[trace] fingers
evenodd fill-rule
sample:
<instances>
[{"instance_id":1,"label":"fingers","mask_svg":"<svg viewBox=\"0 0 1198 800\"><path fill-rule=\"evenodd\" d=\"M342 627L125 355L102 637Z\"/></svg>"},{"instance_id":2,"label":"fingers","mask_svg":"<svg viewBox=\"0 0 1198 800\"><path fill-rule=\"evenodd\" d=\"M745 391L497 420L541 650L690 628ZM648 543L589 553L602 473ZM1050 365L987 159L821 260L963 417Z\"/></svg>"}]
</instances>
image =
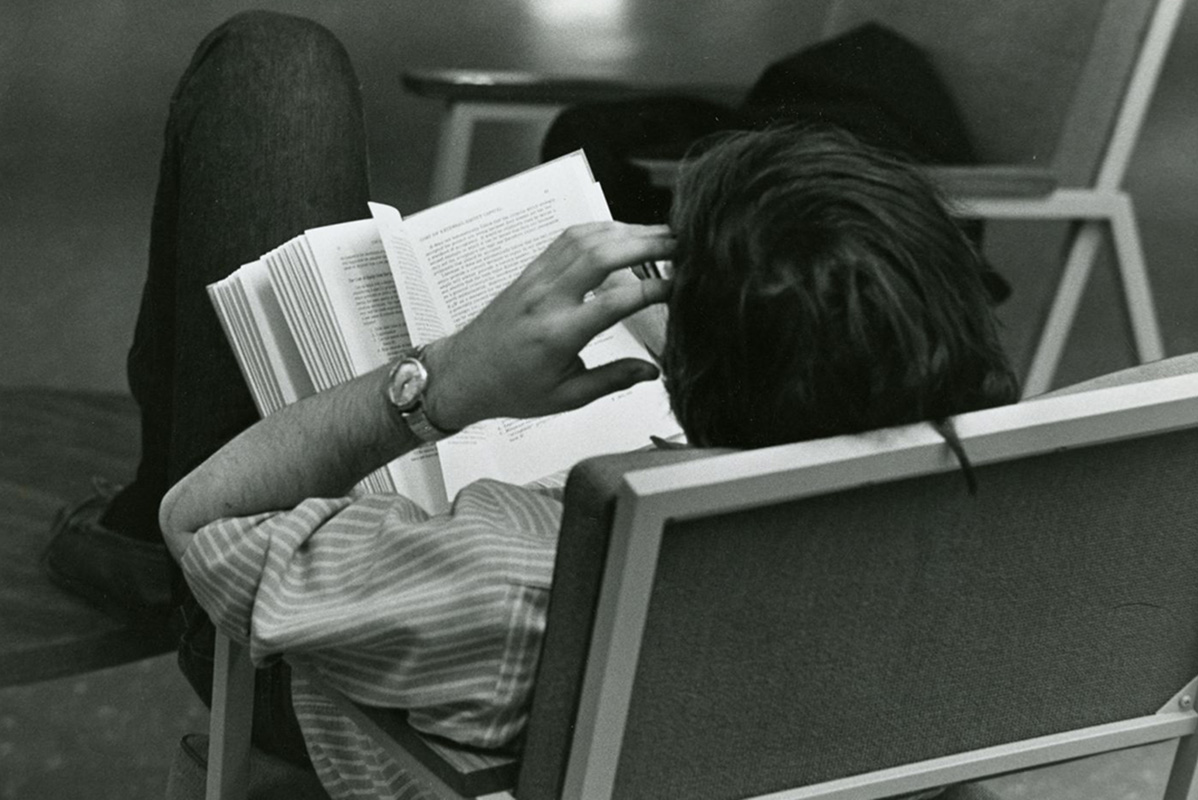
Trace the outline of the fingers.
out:
<instances>
[{"instance_id":1,"label":"fingers","mask_svg":"<svg viewBox=\"0 0 1198 800\"><path fill-rule=\"evenodd\" d=\"M537 416L581 407L603 396L658 376L656 367L644 359L625 358L588 371L578 354L592 338L628 315L667 298L670 283L659 279L617 283L590 295L609 274L628 266L672 257L674 241L667 226L641 226L607 222L577 226L560 236L477 316L438 347L426 349L430 372L438 375L426 398L429 414L441 424L456 427L493 416Z\"/></svg>"},{"instance_id":2,"label":"fingers","mask_svg":"<svg viewBox=\"0 0 1198 800\"><path fill-rule=\"evenodd\" d=\"M577 312L577 319L581 333L589 339L636 312L655 304L665 302L669 296L671 285L669 281L658 279L648 279L629 284L622 284L597 294L591 301L584 304Z\"/></svg>"},{"instance_id":3,"label":"fingers","mask_svg":"<svg viewBox=\"0 0 1198 800\"><path fill-rule=\"evenodd\" d=\"M559 282L562 289L579 297L598 286L608 274L616 270L644 262L669 258L673 253L675 241L667 225L645 226L606 222L572 227L562 234L546 252L552 266L547 268Z\"/></svg>"},{"instance_id":4,"label":"fingers","mask_svg":"<svg viewBox=\"0 0 1198 800\"><path fill-rule=\"evenodd\" d=\"M625 358L592 369L581 371L557 387L554 398L562 411L578 408L609 394L623 390L641 382L655 379L660 372L653 364L639 359Z\"/></svg>"}]
</instances>

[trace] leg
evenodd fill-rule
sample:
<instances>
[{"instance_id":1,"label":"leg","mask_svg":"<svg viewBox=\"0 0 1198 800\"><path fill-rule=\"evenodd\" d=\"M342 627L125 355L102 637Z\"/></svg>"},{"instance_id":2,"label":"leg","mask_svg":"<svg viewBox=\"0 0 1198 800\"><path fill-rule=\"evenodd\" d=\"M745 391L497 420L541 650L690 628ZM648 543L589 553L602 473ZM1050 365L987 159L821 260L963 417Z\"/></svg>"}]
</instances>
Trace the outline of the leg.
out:
<instances>
[{"instance_id":1,"label":"leg","mask_svg":"<svg viewBox=\"0 0 1198 800\"><path fill-rule=\"evenodd\" d=\"M172 98L152 222L149 270L128 365L130 386L142 412L142 456L135 481L117 496L101 520L104 527L130 538L161 544L156 511L167 488L258 416L203 288L306 228L365 217L368 194L365 139L358 85L345 51L330 33L311 22L277 14L250 11L225 23L202 42ZM255 708L255 742L274 753L299 761L307 758L290 705L288 672L283 665L258 672ZM180 605L180 667L203 699L211 696L213 630L181 581L176 581L176 600Z\"/></svg>"},{"instance_id":2,"label":"leg","mask_svg":"<svg viewBox=\"0 0 1198 800\"><path fill-rule=\"evenodd\" d=\"M364 217L368 194L364 132L358 85L344 50L328 32L304 20L252 12L235 18L205 40L179 86L168 125L166 175L167 200L158 202L162 215L162 257L173 277L174 345L172 349L170 400L172 407L166 464L168 486L256 418L250 398L204 292L204 286L309 227ZM285 664L272 669L257 671L254 711L254 741L266 750L294 760L307 759L290 704L290 680ZM181 669L205 699L211 696L213 630L188 595L179 657ZM131 364L131 372L153 368Z\"/></svg>"},{"instance_id":3,"label":"leg","mask_svg":"<svg viewBox=\"0 0 1198 800\"><path fill-rule=\"evenodd\" d=\"M165 489L258 416L203 288L308 227L364 217L368 195L364 132L357 83L344 50L328 32L309 22L273 14L253 12L237 16L205 38L172 99L152 228L149 274L129 365L130 384L144 414L142 465L135 486L145 474L153 509L140 508L128 522L157 529L157 505ZM105 521L124 521L115 509Z\"/></svg>"}]
</instances>

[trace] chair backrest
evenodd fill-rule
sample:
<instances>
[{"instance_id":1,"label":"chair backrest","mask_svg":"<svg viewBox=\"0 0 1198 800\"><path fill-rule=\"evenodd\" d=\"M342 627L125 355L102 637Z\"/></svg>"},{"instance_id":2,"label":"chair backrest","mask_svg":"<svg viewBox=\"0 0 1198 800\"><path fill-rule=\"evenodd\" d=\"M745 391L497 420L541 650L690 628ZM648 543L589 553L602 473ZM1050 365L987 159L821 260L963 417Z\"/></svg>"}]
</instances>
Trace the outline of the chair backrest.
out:
<instances>
[{"instance_id":1,"label":"chair backrest","mask_svg":"<svg viewBox=\"0 0 1198 800\"><path fill-rule=\"evenodd\" d=\"M914 3L904 0L832 0L825 20L824 35L831 36L871 20L885 24L919 45L929 56L957 102L979 154L985 162L1050 165L1062 185L1091 185L1113 131L1157 5L1180 5L1180 0L1017 0L961 0Z\"/></svg>"},{"instance_id":2,"label":"chair backrest","mask_svg":"<svg viewBox=\"0 0 1198 800\"><path fill-rule=\"evenodd\" d=\"M571 475L544 648L516 795L521 800L551 799L593 777L622 798L677 796L697 798L753 795L1058 732L1154 714L1198 673L1198 457L1198 376L1190 375L1027 403L958 417L958 431L977 468L979 492L971 497L943 442L925 425L731 455L676 451L600 458L581 464Z\"/></svg>"}]
</instances>

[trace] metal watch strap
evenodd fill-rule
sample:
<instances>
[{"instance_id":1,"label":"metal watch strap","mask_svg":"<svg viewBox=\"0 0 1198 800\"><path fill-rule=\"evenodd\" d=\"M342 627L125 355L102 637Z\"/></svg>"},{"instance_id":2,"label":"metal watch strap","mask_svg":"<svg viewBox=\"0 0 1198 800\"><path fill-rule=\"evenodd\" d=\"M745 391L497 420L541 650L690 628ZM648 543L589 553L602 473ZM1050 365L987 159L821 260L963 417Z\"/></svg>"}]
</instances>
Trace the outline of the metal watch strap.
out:
<instances>
[{"instance_id":1,"label":"metal watch strap","mask_svg":"<svg viewBox=\"0 0 1198 800\"><path fill-rule=\"evenodd\" d=\"M457 431L447 431L434 425L425 413L423 401L423 389L414 407L404 410L397 406L390 392L397 372L404 361L415 361L424 373L427 387L427 370L423 361L424 347L408 349L399 355L391 371L384 392L385 398L392 410L418 440L424 443L434 442L452 435Z\"/></svg>"},{"instance_id":2,"label":"metal watch strap","mask_svg":"<svg viewBox=\"0 0 1198 800\"><path fill-rule=\"evenodd\" d=\"M426 443L441 440L453 434L453 432L443 430L434 425L427 417L422 404L410 412L401 412L401 416L413 434L421 441Z\"/></svg>"}]
</instances>

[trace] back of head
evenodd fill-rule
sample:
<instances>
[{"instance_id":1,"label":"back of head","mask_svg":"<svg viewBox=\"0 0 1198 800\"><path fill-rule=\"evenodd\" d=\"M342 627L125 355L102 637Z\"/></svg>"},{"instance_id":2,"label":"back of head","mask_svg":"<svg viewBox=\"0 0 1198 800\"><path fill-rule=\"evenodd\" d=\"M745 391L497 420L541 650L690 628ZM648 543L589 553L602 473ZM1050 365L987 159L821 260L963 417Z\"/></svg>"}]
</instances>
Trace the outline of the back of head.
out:
<instances>
[{"instance_id":1,"label":"back of head","mask_svg":"<svg viewBox=\"0 0 1198 800\"><path fill-rule=\"evenodd\" d=\"M790 128L732 135L707 149L685 167L676 192L671 224L678 239L668 333L663 366L675 413L693 444L752 447L847 433L947 416L1016 400L1018 386L998 342L995 322L981 281L981 260L945 209L934 188L915 166L865 145L838 129Z\"/></svg>"}]
</instances>

